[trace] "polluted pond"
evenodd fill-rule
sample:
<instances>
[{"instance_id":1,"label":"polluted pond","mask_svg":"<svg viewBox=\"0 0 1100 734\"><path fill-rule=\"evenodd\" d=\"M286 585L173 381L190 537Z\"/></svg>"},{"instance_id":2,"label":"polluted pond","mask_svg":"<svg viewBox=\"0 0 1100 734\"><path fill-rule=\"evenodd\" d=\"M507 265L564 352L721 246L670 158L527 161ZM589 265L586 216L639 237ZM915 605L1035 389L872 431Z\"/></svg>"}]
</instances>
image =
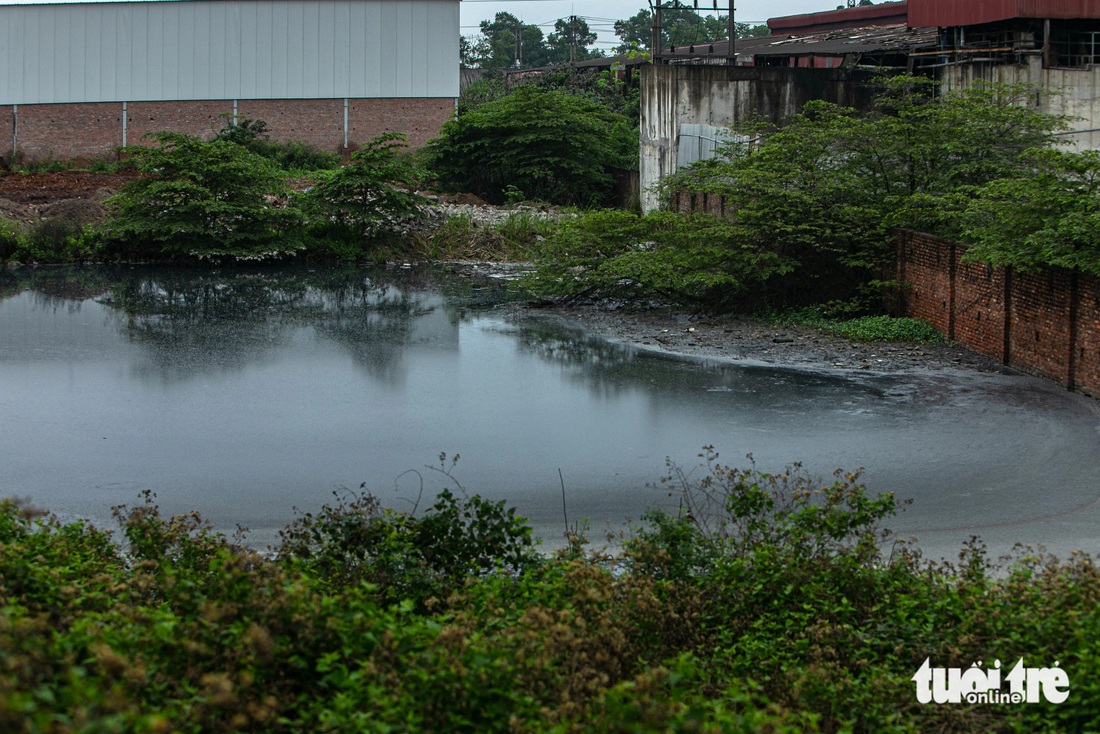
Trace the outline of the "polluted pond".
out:
<instances>
[{"instance_id":1,"label":"polluted pond","mask_svg":"<svg viewBox=\"0 0 1100 734\"><path fill-rule=\"evenodd\" d=\"M587 519L593 540L638 518L650 507L675 508L679 499L659 484L668 459L690 475L703 445L717 447L723 463L776 471L794 462L827 479L835 469L858 470L872 492L890 491L913 504L886 524L903 536L915 535L926 554L953 557L967 537L978 533L998 552L1017 542L1045 545L1053 553L1100 550L1097 467L1100 445L1097 402L1024 375L969 369L853 370L745 359L718 349L696 357L670 353L671 348L607 339L574 320L521 307L524 296L505 278L476 278L470 269L328 267L162 270L150 267L40 270L4 274L0 287L0 407L7 428L0 436L0 494L23 497L66 518L85 517L110 528L112 506L136 503L142 490L153 490L164 513L198 512L227 534L242 525L258 548L273 544L296 510L313 511L345 488L366 487L388 506L410 510L420 494L455 488L452 478L431 470L441 452L462 457L451 472L465 490L516 507L549 549L562 546L566 512L571 523Z\"/></svg>"}]
</instances>

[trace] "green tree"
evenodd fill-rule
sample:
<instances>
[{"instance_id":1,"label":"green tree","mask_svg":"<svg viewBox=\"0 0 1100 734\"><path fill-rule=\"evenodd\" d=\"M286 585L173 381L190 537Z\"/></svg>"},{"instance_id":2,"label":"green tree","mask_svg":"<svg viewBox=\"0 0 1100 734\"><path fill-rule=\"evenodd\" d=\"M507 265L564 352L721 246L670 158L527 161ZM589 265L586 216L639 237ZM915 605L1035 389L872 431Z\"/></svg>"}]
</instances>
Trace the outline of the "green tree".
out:
<instances>
[{"instance_id":1,"label":"green tree","mask_svg":"<svg viewBox=\"0 0 1100 734\"><path fill-rule=\"evenodd\" d=\"M728 17L723 15L716 16L703 14L678 0L673 0L661 4L662 47L707 43L726 39L728 35ZM622 54L636 47L651 52L653 11L643 9L630 18L615 22L615 32L622 42L617 51Z\"/></svg>"},{"instance_id":2,"label":"green tree","mask_svg":"<svg viewBox=\"0 0 1100 734\"><path fill-rule=\"evenodd\" d=\"M530 68L548 65L549 52L544 42L544 34L538 26L525 24L512 14L505 12L497 12L493 21L484 20L480 24L480 35L473 43L467 55L467 63L472 66L485 69Z\"/></svg>"},{"instance_id":3,"label":"green tree","mask_svg":"<svg viewBox=\"0 0 1100 734\"><path fill-rule=\"evenodd\" d=\"M681 191L709 193L724 201L726 218L715 221L697 219L667 239L668 225L654 218L640 222L644 231L611 248L602 236L591 235L596 249L584 249L568 241L570 277L546 264L543 282L573 293L586 290L635 297L656 293L665 298L715 309L743 306L779 308L839 301L854 309L863 306L892 254L889 226L917 226L937 217L940 224L959 227L960 212L982 191L986 216L972 206L971 228L983 223L999 226L992 213L1004 211L1004 221L1012 221L1008 209L1022 192L994 182L1035 177L1035 165L1021 162L1020 151L1037 146L1049 146L1062 121L1018 103L1027 90L1008 85L989 85L943 95L923 80L907 77L885 81L874 109L867 115L823 101L812 102L778 129L757 130L724 150L724 156L696 163L662 182L665 196ZM1056 212L1057 200L1089 196L1092 171L1081 159L1048 160L1062 167L1037 179L1035 186L1048 185L1042 199L1034 191L1027 200ZM1082 237L1092 219L1079 217L1058 222L1062 262L1091 247ZM1018 227L1004 227L1005 244ZM1027 209L1018 209L1017 218L1031 216Z\"/></svg>"},{"instance_id":4,"label":"green tree","mask_svg":"<svg viewBox=\"0 0 1100 734\"><path fill-rule=\"evenodd\" d=\"M441 136L427 145L428 164L444 189L473 192L491 202L504 202L508 190L529 198L556 203L589 205L607 201L612 192L613 179L608 169L629 163L636 148L636 133L628 118L592 100L565 92L522 85L505 97L482 104L444 125Z\"/></svg>"},{"instance_id":5,"label":"green tree","mask_svg":"<svg viewBox=\"0 0 1100 734\"><path fill-rule=\"evenodd\" d=\"M747 38L764 37L771 34L770 28L765 24L751 25L747 23L735 22L735 34L736 38Z\"/></svg>"},{"instance_id":6,"label":"green tree","mask_svg":"<svg viewBox=\"0 0 1100 734\"><path fill-rule=\"evenodd\" d=\"M106 232L125 247L141 250L149 244L157 244L162 254L253 259L285 255L300 249L301 212L289 199L289 188L276 164L229 140L204 141L182 133L160 132L147 135L157 144L153 147L133 146L125 150L144 176L128 182L106 203L111 217Z\"/></svg>"},{"instance_id":7,"label":"green tree","mask_svg":"<svg viewBox=\"0 0 1100 734\"><path fill-rule=\"evenodd\" d=\"M305 197L309 211L320 219L326 235L361 240L375 237L393 231L404 220L422 216L422 206L428 202L415 192L416 172L408 157L401 154L406 147L404 134L386 133L365 143L352 154L348 165L324 175Z\"/></svg>"},{"instance_id":8,"label":"green tree","mask_svg":"<svg viewBox=\"0 0 1100 734\"><path fill-rule=\"evenodd\" d=\"M1044 265L1055 265L1100 276L1100 151L1069 152L1050 149L1029 151L1024 158L1030 169L1024 175L997 179L979 188L960 216L963 241L973 245L967 252L967 258L1031 270Z\"/></svg>"},{"instance_id":9,"label":"green tree","mask_svg":"<svg viewBox=\"0 0 1100 734\"><path fill-rule=\"evenodd\" d=\"M591 30L585 20L576 16L556 20L554 32L550 33L547 39L547 45L550 63L558 64L595 58L601 55L599 51L591 48L597 39L597 34Z\"/></svg>"}]
</instances>

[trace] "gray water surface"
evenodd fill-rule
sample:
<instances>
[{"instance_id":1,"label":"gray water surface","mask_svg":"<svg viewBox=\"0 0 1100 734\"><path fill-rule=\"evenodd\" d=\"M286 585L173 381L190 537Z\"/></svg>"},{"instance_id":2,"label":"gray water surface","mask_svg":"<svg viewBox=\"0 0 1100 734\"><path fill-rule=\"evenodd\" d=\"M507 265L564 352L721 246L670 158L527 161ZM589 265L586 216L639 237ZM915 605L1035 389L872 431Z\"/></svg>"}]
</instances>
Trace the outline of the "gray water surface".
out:
<instances>
[{"instance_id":1,"label":"gray water surface","mask_svg":"<svg viewBox=\"0 0 1100 734\"><path fill-rule=\"evenodd\" d=\"M666 457L691 470L703 445L716 446L724 463L745 465L747 453L769 471L798 460L816 474L864 467L867 486L914 501L890 526L918 537L929 554L952 556L969 535L979 533L998 551L1017 541L1044 544L1054 552L1100 551L1100 413L1097 402L1025 375L942 373L895 375L795 370L676 358L597 340L579 328L492 307L510 296L506 288L416 271L321 267L218 271L106 270L41 271L0 281L0 476L0 495L27 497L64 518L85 517L110 528L112 505L137 502L141 490L153 489L164 512L198 511L220 529L248 526L252 542L264 547L299 509L314 510L342 488L368 487L390 505L411 508L423 482L428 496L453 481L439 472L439 453L461 456L452 474L469 492L507 501L527 517L550 548L559 543L564 525L560 468L570 523L588 517L594 529L638 518L648 506L675 507L675 498L654 486L666 472Z\"/></svg>"}]
</instances>

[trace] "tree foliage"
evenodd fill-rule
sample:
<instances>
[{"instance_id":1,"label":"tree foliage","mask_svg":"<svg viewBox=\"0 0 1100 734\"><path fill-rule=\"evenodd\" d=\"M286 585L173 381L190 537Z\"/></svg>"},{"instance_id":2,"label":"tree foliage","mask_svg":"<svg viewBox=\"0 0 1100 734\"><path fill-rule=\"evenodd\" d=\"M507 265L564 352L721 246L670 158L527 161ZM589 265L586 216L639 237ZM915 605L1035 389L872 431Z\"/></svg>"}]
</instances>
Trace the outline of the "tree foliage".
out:
<instances>
[{"instance_id":1,"label":"tree foliage","mask_svg":"<svg viewBox=\"0 0 1100 734\"><path fill-rule=\"evenodd\" d=\"M502 69L539 67L549 63L549 53L542 30L538 26L524 23L511 13L501 11L495 14L493 21L484 20L480 24L480 35L469 44L466 59L467 65L485 69Z\"/></svg>"},{"instance_id":2,"label":"tree foliage","mask_svg":"<svg viewBox=\"0 0 1100 734\"><path fill-rule=\"evenodd\" d=\"M742 130L746 135L724 149L724 157L701 161L661 182L665 197L679 191L704 192L722 200L728 214L729 240L754 253L769 253L786 263L786 268L769 273L755 298L778 306L856 297L882 273L891 252L889 226L919 227L950 235L961 231L961 215L976 198L992 196L1000 185L1002 201L1011 201L1002 179L1019 182L1035 175L1034 159L1020 153L1051 146L1064 120L1023 104L1031 90L1024 86L991 84L943 94L928 80L905 76L886 80L869 115L822 101L811 102L779 129ZM1066 171L1062 171L1063 191L1075 190ZM971 222L990 221L975 213Z\"/></svg>"},{"instance_id":3,"label":"tree foliage","mask_svg":"<svg viewBox=\"0 0 1100 734\"><path fill-rule=\"evenodd\" d=\"M661 3L662 47L709 43L727 39L729 34L729 16L707 14L677 0ZM653 10L643 8L635 15L615 23L615 32L621 41L617 53L625 53L635 47L651 52L652 40ZM734 33L737 38L767 36L771 32L766 25L751 26L745 23L735 23Z\"/></svg>"},{"instance_id":4,"label":"tree foliage","mask_svg":"<svg viewBox=\"0 0 1100 734\"><path fill-rule=\"evenodd\" d=\"M1024 159L1029 165L1028 175L997 179L979 187L960 214L962 239L971 245L966 254L967 258L1028 270L1047 265L1059 266L1100 276L1100 152L1092 150L1077 153L1046 149L1029 151Z\"/></svg>"},{"instance_id":5,"label":"tree foliage","mask_svg":"<svg viewBox=\"0 0 1100 734\"><path fill-rule=\"evenodd\" d=\"M323 174L305 197L306 208L316 219L311 223L326 236L361 239L367 239L392 231L403 221L421 216L427 200L415 193L416 170L407 156L402 154L406 147L404 134L386 133L365 143L353 153L348 164L336 170Z\"/></svg>"},{"instance_id":6,"label":"tree foliage","mask_svg":"<svg viewBox=\"0 0 1100 734\"><path fill-rule=\"evenodd\" d=\"M224 126L216 132L215 139L228 141L240 145L257 154L273 161L284 171L305 172L334 169L340 166L340 157L336 153L321 150L314 146L300 141L272 141L266 121L243 117L235 118L226 113Z\"/></svg>"},{"instance_id":7,"label":"tree foliage","mask_svg":"<svg viewBox=\"0 0 1100 734\"><path fill-rule=\"evenodd\" d=\"M301 212L289 199L289 188L276 164L227 139L205 142L189 135L167 132L150 134L155 147L133 146L125 150L144 175L123 185L119 193L107 202L112 217L107 229L109 236L121 240L124 247L140 251L151 242L159 246L159 254L253 259L287 255L300 249Z\"/></svg>"},{"instance_id":8,"label":"tree foliage","mask_svg":"<svg viewBox=\"0 0 1100 734\"><path fill-rule=\"evenodd\" d=\"M565 221L542 244L537 271L526 279L526 284L537 292L554 296L584 295L642 300L655 296L667 301L718 310L733 306L745 291L776 275L789 272L796 264L780 253L759 248L737 239L737 232L722 219L708 214L681 215L660 211L643 217L624 211L596 211Z\"/></svg>"},{"instance_id":9,"label":"tree foliage","mask_svg":"<svg viewBox=\"0 0 1100 734\"><path fill-rule=\"evenodd\" d=\"M549 61L553 64L562 64L573 61L579 61L597 57L601 54L596 50L592 48L597 39L597 34L590 29L586 20L576 16L555 20L554 31L547 36L547 45L549 52Z\"/></svg>"},{"instance_id":10,"label":"tree foliage","mask_svg":"<svg viewBox=\"0 0 1100 734\"><path fill-rule=\"evenodd\" d=\"M629 162L637 142L629 119L589 99L561 91L523 85L507 96L480 105L444 125L441 136L427 145L428 163L444 190L469 191L491 202L503 203L508 189L530 199L563 204L593 205L606 201L612 193L613 179L608 169Z\"/></svg>"}]
</instances>

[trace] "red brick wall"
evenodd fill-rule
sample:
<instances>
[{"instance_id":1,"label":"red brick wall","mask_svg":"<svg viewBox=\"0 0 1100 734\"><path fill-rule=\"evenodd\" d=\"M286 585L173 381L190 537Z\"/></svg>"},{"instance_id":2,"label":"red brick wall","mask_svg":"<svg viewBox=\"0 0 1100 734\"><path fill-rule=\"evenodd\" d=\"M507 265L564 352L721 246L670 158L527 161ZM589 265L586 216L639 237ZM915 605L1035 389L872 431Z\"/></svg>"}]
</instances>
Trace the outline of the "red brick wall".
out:
<instances>
[{"instance_id":1,"label":"red brick wall","mask_svg":"<svg viewBox=\"0 0 1100 734\"><path fill-rule=\"evenodd\" d=\"M192 101L190 102L131 102L127 104L127 144L132 145L142 144L142 137L150 132L170 131L194 135L206 140L212 139L216 131L224 125L227 118L222 117L223 114L232 114L232 101Z\"/></svg>"},{"instance_id":2,"label":"red brick wall","mask_svg":"<svg viewBox=\"0 0 1100 734\"><path fill-rule=\"evenodd\" d=\"M1100 279L1055 268L1035 273L1020 273L1010 268L996 268L982 264L961 262L966 247L919 232L902 231L897 234L898 256L898 279L904 284L902 302L903 313L932 323L950 339L970 349L1000 359L1006 364L1100 397Z\"/></svg>"},{"instance_id":3,"label":"red brick wall","mask_svg":"<svg viewBox=\"0 0 1100 734\"><path fill-rule=\"evenodd\" d=\"M73 158L109 158L122 143L122 103L23 105L18 106L18 151L23 160L67 160ZM454 101L450 99L353 99L348 102L348 141L351 148L384 132L407 133L411 147L418 148L437 135L442 125L453 113ZM238 102L238 116L265 120L273 139L303 141L324 150L340 152L344 144L344 104L342 99L318 99L314 100L242 100ZM139 144L145 133L167 130L192 134L208 140L234 110L232 100L215 101L147 102L128 102L126 134L128 144ZM11 105L0 108L0 155L6 162L11 160L13 112Z\"/></svg>"},{"instance_id":4,"label":"red brick wall","mask_svg":"<svg viewBox=\"0 0 1100 734\"><path fill-rule=\"evenodd\" d=\"M12 153L13 109L11 105L0 105L0 169L10 162Z\"/></svg>"},{"instance_id":5,"label":"red brick wall","mask_svg":"<svg viewBox=\"0 0 1100 734\"><path fill-rule=\"evenodd\" d=\"M912 317L928 322L946 335L950 330L951 299L950 266L952 254L950 248L935 246L918 233L907 231L898 236L898 280L905 284L905 312Z\"/></svg>"},{"instance_id":6,"label":"red brick wall","mask_svg":"<svg viewBox=\"0 0 1100 734\"><path fill-rule=\"evenodd\" d=\"M1071 275L1068 271L1051 269L1040 273L1025 273L1013 272L1011 277L1010 326L1009 342L1010 352L1009 363L1028 372L1049 377L1063 384L1070 384L1070 342L1073 332L1070 321Z\"/></svg>"},{"instance_id":7,"label":"red brick wall","mask_svg":"<svg viewBox=\"0 0 1100 734\"><path fill-rule=\"evenodd\" d=\"M962 263L965 247L956 245L952 247L955 265L954 278L954 312L951 328L944 331L948 338L978 352L1006 361L1005 348L1005 332L1006 314L1005 303L1006 273L1004 269L992 267L982 263ZM938 241L933 238L929 246L935 247Z\"/></svg>"},{"instance_id":8,"label":"red brick wall","mask_svg":"<svg viewBox=\"0 0 1100 734\"><path fill-rule=\"evenodd\" d=\"M1079 276L1077 286L1077 306L1076 321L1077 327L1075 343L1076 349L1074 363L1074 383L1076 388L1091 395L1100 396L1100 279L1090 276Z\"/></svg>"},{"instance_id":9,"label":"red brick wall","mask_svg":"<svg viewBox=\"0 0 1100 734\"><path fill-rule=\"evenodd\" d=\"M454 100L438 98L426 99L410 99L349 99L349 144L353 147L385 132L397 132L406 133L411 148L419 148L438 135L441 127L454 114Z\"/></svg>"},{"instance_id":10,"label":"red brick wall","mask_svg":"<svg viewBox=\"0 0 1100 734\"><path fill-rule=\"evenodd\" d=\"M25 160L67 160L73 158L107 158L121 143L122 104L118 103L81 103L72 104L19 105L16 113L18 153ZM7 107L7 113L0 127L7 131L2 149L7 151L4 160L10 160L11 151L12 107Z\"/></svg>"}]
</instances>

